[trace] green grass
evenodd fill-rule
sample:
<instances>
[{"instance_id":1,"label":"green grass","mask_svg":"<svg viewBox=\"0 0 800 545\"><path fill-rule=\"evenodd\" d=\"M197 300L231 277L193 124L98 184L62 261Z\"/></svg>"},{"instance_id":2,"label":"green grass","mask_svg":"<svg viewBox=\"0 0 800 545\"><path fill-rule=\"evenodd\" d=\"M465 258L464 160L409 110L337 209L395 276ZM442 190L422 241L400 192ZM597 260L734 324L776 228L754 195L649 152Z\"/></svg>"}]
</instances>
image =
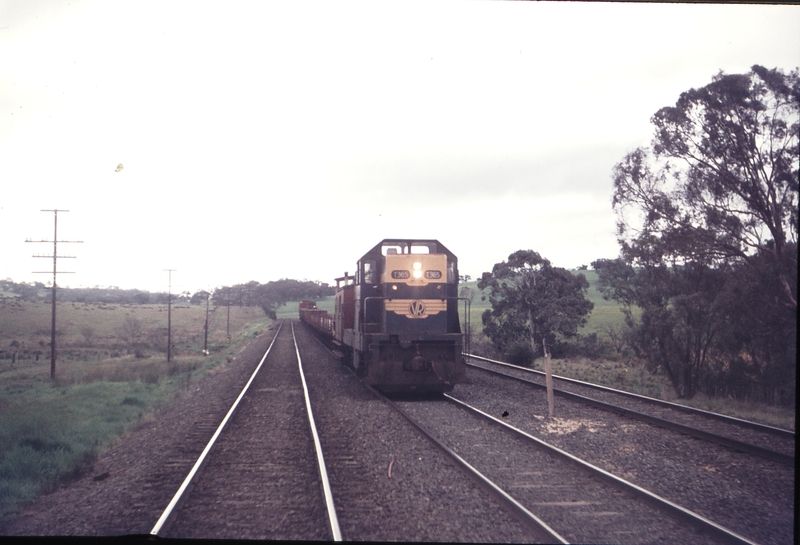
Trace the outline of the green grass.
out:
<instances>
[{"instance_id":1,"label":"green grass","mask_svg":"<svg viewBox=\"0 0 800 545\"><path fill-rule=\"evenodd\" d=\"M231 343L227 339L227 308L223 307L212 313L209 322L209 356L202 355L205 318L205 306L174 306L172 323L175 348L170 362L166 361L165 340L158 332L166 327L166 307L157 305L96 305L67 303L58 305L58 355L56 381L50 381L49 342L50 304L5 299L0 308L0 483L0 521L57 483L78 476L95 456L154 409L191 385L193 381L223 365L269 325L260 309L231 307L230 321ZM130 316L141 321L142 335L135 345L121 340L119 330ZM89 338L80 331L87 327L93 329Z\"/></svg>"},{"instance_id":2,"label":"green grass","mask_svg":"<svg viewBox=\"0 0 800 545\"><path fill-rule=\"evenodd\" d=\"M784 429L795 430L796 422L796 411L784 408L724 398L709 398L702 395L698 395L691 400L680 400L683 404L697 408L765 424Z\"/></svg>"},{"instance_id":3,"label":"green grass","mask_svg":"<svg viewBox=\"0 0 800 545\"><path fill-rule=\"evenodd\" d=\"M594 304L594 306L587 322L578 332L584 336L593 333L597 333L598 337L604 337L606 329L610 327L619 330L625 326L623 314L621 308L617 302L603 299L602 295L597 288L597 275L596 271L585 270L576 272L584 275L587 279L590 285L585 297Z\"/></svg>"},{"instance_id":4,"label":"green grass","mask_svg":"<svg viewBox=\"0 0 800 545\"><path fill-rule=\"evenodd\" d=\"M110 383L104 382L60 386L42 381L35 382L25 391L9 396L8 387L3 396L6 403L0 428L0 442L3 446L0 461L0 502L3 512L34 498L36 494L54 483L76 475L84 464L121 434L133 423L143 417L146 410L163 402L174 389L174 380L159 383L125 382Z\"/></svg>"},{"instance_id":5,"label":"green grass","mask_svg":"<svg viewBox=\"0 0 800 545\"><path fill-rule=\"evenodd\" d=\"M668 397L669 386L664 378L649 372L642 366L636 364L606 360L591 360L587 358L580 357L568 359L552 359L551 362L554 374L588 382L603 385L652 397L661 398ZM534 363L533 367L539 370L544 370L544 358L539 358Z\"/></svg>"}]
</instances>

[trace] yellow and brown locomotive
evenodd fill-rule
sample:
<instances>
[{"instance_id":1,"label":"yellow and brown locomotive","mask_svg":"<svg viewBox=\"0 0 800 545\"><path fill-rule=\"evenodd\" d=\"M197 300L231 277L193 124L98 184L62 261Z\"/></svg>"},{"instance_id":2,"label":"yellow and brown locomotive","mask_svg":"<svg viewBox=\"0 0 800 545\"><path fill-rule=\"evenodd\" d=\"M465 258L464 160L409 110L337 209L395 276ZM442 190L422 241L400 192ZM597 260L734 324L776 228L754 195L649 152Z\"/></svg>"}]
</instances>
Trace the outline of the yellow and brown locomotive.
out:
<instances>
[{"instance_id":1,"label":"yellow and brown locomotive","mask_svg":"<svg viewBox=\"0 0 800 545\"><path fill-rule=\"evenodd\" d=\"M436 240L385 239L358 260L356 274L337 278L334 316L318 309L309 301L300 302L300 319L329 337L364 381L386 393L405 392L449 392L466 374L462 354L464 339L459 320L458 269L456 256Z\"/></svg>"}]
</instances>

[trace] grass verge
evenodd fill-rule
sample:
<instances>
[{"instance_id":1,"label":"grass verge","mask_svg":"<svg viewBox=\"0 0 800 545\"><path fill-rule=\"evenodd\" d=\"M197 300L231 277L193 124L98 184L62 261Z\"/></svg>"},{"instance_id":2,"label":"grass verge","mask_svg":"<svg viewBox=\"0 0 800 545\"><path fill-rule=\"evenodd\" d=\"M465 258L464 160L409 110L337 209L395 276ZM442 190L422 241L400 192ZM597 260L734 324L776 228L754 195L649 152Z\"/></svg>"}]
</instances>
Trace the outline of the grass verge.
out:
<instances>
[{"instance_id":1,"label":"grass verge","mask_svg":"<svg viewBox=\"0 0 800 545\"><path fill-rule=\"evenodd\" d=\"M269 325L263 316L252 315L238 323L230 344L219 342L209 346L210 356L199 355L203 341L191 351L187 345L169 364L163 354L144 357L129 355L92 360L60 360L56 381L50 381L49 361L43 358L20 360L9 366L7 361L0 368L0 516L0 524L40 494L82 475L96 457L139 421L211 370L224 365Z\"/></svg>"}]
</instances>

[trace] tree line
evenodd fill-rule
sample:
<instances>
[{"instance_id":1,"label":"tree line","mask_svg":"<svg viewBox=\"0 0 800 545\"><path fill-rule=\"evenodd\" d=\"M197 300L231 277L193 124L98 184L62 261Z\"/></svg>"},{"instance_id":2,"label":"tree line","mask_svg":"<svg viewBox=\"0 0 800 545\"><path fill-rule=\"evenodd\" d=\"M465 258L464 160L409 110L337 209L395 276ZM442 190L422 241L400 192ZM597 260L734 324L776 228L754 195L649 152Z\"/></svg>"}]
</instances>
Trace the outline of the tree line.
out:
<instances>
[{"instance_id":1,"label":"tree line","mask_svg":"<svg viewBox=\"0 0 800 545\"><path fill-rule=\"evenodd\" d=\"M210 296L215 305L259 306L268 318L276 319L276 310L288 302L309 299L315 300L324 297L334 295L335 290L332 286L318 281L298 280L285 278L275 281L270 281L264 284L253 281L241 284L216 288ZM205 301L205 295L201 296Z\"/></svg>"},{"instance_id":2,"label":"tree line","mask_svg":"<svg viewBox=\"0 0 800 545\"><path fill-rule=\"evenodd\" d=\"M167 303L169 295L167 292L152 292L136 289L122 289L115 287L68 288L58 287L57 301L68 302L118 304L152 304ZM51 300L51 287L47 286L43 282L18 283L8 279L0 280L0 290L14 294L25 300L42 301ZM173 301L188 302L189 298L189 292L178 294L173 294Z\"/></svg>"},{"instance_id":3,"label":"tree line","mask_svg":"<svg viewBox=\"0 0 800 545\"><path fill-rule=\"evenodd\" d=\"M217 306L227 305L240 306L260 306L267 316L274 318L276 309L290 301L306 299L316 299L334 294L334 287L317 281L297 280L286 278L262 284L256 281L216 288L211 292L200 290L193 293L186 291L171 295L172 303L204 304L208 295L210 302ZM152 292L136 289L121 289L114 287L94 287L92 288L58 288L58 301L103 304L167 304L171 298L168 292ZM44 301L51 300L51 288L40 282L20 283L7 279L0 281L0 290L14 294L23 299Z\"/></svg>"},{"instance_id":4,"label":"tree line","mask_svg":"<svg viewBox=\"0 0 800 545\"><path fill-rule=\"evenodd\" d=\"M627 154L614 168L612 206L616 214L620 257L593 261L604 298L621 303L627 330L615 333L615 341L625 344L653 369L664 373L680 397L691 398L699 392L712 396L729 396L791 406L796 403L796 358L798 263L798 194L800 187L800 80L797 69L789 73L756 65L746 74L717 74L709 85L682 93L674 106L662 108L650 119L656 128L652 143ZM592 307L585 298L586 280L554 267L534 251L518 251L483 275L478 286L487 290L493 308L483 315L484 330L494 344L509 356L523 359L575 336Z\"/></svg>"}]
</instances>

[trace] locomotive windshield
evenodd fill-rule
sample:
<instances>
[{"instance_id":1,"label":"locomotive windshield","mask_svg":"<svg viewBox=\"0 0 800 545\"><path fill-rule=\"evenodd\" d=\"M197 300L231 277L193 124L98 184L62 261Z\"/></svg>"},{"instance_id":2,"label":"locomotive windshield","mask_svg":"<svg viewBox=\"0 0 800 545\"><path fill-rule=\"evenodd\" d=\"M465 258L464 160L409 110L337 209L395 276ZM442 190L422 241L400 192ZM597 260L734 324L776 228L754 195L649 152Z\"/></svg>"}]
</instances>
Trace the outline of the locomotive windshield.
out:
<instances>
[{"instance_id":1,"label":"locomotive windshield","mask_svg":"<svg viewBox=\"0 0 800 545\"><path fill-rule=\"evenodd\" d=\"M437 253L437 245L433 242L411 242L410 244L404 241L385 241L381 247L381 251L382 255L405 254L433 254Z\"/></svg>"}]
</instances>

